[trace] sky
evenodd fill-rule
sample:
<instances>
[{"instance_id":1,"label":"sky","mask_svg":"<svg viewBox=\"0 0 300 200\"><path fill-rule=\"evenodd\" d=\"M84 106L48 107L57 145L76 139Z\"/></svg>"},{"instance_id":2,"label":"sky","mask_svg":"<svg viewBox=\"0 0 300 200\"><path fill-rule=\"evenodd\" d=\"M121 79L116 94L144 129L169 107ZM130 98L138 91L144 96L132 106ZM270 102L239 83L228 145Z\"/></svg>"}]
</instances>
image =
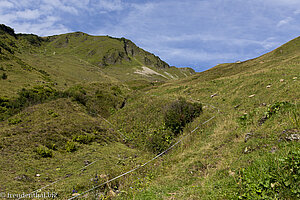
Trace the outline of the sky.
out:
<instances>
[{"instance_id":1,"label":"sky","mask_svg":"<svg viewBox=\"0 0 300 200\"><path fill-rule=\"evenodd\" d=\"M276 48L300 35L300 0L14 0L0 0L0 24L5 24L13 28L18 33L32 33L41 36L46 36L78 31L84 32L93 35L108 35L116 37L124 37L131 40L140 47L158 56L172 66L183 67L191 67L197 71L203 71L221 63L241 61L257 57Z\"/></svg>"}]
</instances>

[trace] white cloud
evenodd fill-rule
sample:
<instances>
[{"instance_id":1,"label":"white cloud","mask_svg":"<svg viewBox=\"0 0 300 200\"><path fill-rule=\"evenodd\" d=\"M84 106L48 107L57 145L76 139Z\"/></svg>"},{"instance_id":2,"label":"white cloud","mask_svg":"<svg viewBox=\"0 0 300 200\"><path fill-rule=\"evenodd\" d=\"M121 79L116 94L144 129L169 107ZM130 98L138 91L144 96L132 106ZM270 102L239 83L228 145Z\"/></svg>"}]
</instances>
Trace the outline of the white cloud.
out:
<instances>
[{"instance_id":1,"label":"white cloud","mask_svg":"<svg viewBox=\"0 0 300 200\"><path fill-rule=\"evenodd\" d=\"M300 9L298 9L294 11L295 16L296 15L300 14Z\"/></svg>"},{"instance_id":2,"label":"white cloud","mask_svg":"<svg viewBox=\"0 0 300 200\"><path fill-rule=\"evenodd\" d=\"M300 0L238 0L234 1L214 0L165 0L161 1L139 0L33 0L9 1L5 0L0 0L0 23L4 23L12 27L18 32L34 33L40 35L48 35L69 32L75 29L98 35L110 35L118 37L126 37L133 40L137 45L166 59L173 65L177 63L209 61L218 63L233 58L241 59L257 56L292 38L299 33L300 29L298 24L300 11Z\"/></svg>"},{"instance_id":3,"label":"white cloud","mask_svg":"<svg viewBox=\"0 0 300 200\"><path fill-rule=\"evenodd\" d=\"M120 11L124 9L127 4L120 0L24 0L16 2L14 1L2 0L0 3L0 23L4 23L14 28L18 32L30 32L30 27L33 33L41 35L50 34L46 32L44 28L36 28L39 27L45 27L45 24L49 26L48 28L57 34L60 29L63 32L70 29L65 24L71 21L66 21L66 18L70 18L75 20L84 16L88 14L96 15L100 13L109 13L115 11ZM71 22L74 23L75 21Z\"/></svg>"},{"instance_id":4,"label":"white cloud","mask_svg":"<svg viewBox=\"0 0 300 200\"><path fill-rule=\"evenodd\" d=\"M8 1L0 1L0 10L3 9L11 8L15 5L14 4Z\"/></svg>"},{"instance_id":5,"label":"white cloud","mask_svg":"<svg viewBox=\"0 0 300 200\"><path fill-rule=\"evenodd\" d=\"M83 9L87 8L89 4L91 1L89 0L62 0L62 3L65 5L71 5L77 8L83 8Z\"/></svg>"},{"instance_id":6,"label":"white cloud","mask_svg":"<svg viewBox=\"0 0 300 200\"><path fill-rule=\"evenodd\" d=\"M15 5L13 6L17 9L24 9L32 7L38 5L37 3L39 2L40 3L38 0L37 1L33 0L22 0L18 1L10 1Z\"/></svg>"},{"instance_id":7,"label":"white cloud","mask_svg":"<svg viewBox=\"0 0 300 200\"><path fill-rule=\"evenodd\" d=\"M15 15L11 14L1 14L3 15L0 14L1 23L9 25L12 24L15 19Z\"/></svg>"},{"instance_id":8,"label":"white cloud","mask_svg":"<svg viewBox=\"0 0 300 200\"><path fill-rule=\"evenodd\" d=\"M80 7L78 3L74 3L80 8L85 10L85 12L91 13L96 15L100 13L105 14L110 13L116 11L120 11L124 10L129 3L126 3L121 0L91 0L89 1L87 0L83 3L81 3ZM75 1L77 0L72 0Z\"/></svg>"},{"instance_id":9,"label":"white cloud","mask_svg":"<svg viewBox=\"0 0 300 200\"><path fill-rule=\"evenodd\" d=\"M47 18L41 19L36 22L16 22L13 27L14 28L16 32L25 33L33 33L38 34L42 36L54 35L63 33L70 32L71 30L65 26L59 23L60 19L61 20L59 17L53 16L48 16Z\"/></svg>"},{"instance_id":10,"label":"white cloud","mask_svg":"<svg viewBox=\"0 0 300 200\"><path fill-rule=\"evenodd\" d=\"M45 1L45 4L52 7L52 9L61 10L68 13L73 14L78 14L78 10L73 6L71 6L66 3L64 3L59 0L52 0L50 1Z\"/></svg>"},{"instance_id":11,"label":"white cloud","mask_svg":"<svg viewBox=\"0 0 300 200\"><path fill-rule=\"evenodd\" d=\"M292 17L288 17L284 19L279 21L276 26L279 27L289 24L293 19Z\"/></svg>"},{"instance_id":12,"label":"white cloud","mask_svg":"<svg viewBox=\"0 0 300 200\"><path fill-rule=\"evenodd\" d=\"M44 36L45 35L58 34L71 31L69 27L68 29L63 23L64 23L63 17L67 14L76 15L78 14L78 10L71 4L57 0L46 1L46 0L23 0L16 3L6 1L5 3L1 1L0 8L5 7L10 9L3 9L0 13L0 23L3 23L14 28L16 32L27 33L32 33ZM80 0L72 0L78 2ZM83 5L76 3L75 5Z\"/></svg>"},{"instance_id":13,"label":"white cloud","mask_svg":"<svg viewBox=\"0 0 300 200\"><path fill-rule=\"evenodd\" d=\"M202 1L184 1L175 0L171 1L157 1L140 4L141 3L132 4L131 9L117 24L102 27L94 33L119 37L123 36L133 40L139 46L158 55L164 60L168 61L172 66L183 61L189 63L199 63L208 61L219 63L227 61L242 60L258 56L262 53L270 50L280 44L277 38L271 38L274 34L273 30L277 31L276 26L279 16L284 16L281 10L267 4L263 6L261 0L248 1L240 0L233 4L229 4L222 0ZM286 24L292 20L287 18ZM281 27L284 22L280 22Z\"/></svg>"},{"instance_id":14,"label":"white cloud","mask_svg":"<svg viewBox=\"0 0 300 200\"><path fill-rule=\"evenodd\" d=\"M99 8L109 11L115 11L122 10L124 5L121 0L100 0L98 4Z\"/></svg>"},{"instance_id":15,"label":"white cloud","mask_svg":"<svg viewBox=\"0 0 300 200\"><path fill-rule=\"evenodd\" d=\"M27 9L22 11L18 11L15 13L15 17L18 18L25 20L30 20L37 19L39 18L41 14L39 10L31 10Z\"/></svg>"}]
</instances>

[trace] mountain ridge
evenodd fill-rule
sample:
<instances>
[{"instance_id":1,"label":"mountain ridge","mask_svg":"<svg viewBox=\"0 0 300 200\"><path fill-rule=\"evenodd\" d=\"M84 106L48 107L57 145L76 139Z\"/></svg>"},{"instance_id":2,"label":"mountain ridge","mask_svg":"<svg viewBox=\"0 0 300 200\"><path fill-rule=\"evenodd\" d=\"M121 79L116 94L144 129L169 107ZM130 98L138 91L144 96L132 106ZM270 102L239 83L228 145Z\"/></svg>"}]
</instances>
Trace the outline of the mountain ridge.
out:
<instances>
[{"instance_id":1,"label":"mountain ridge","mask_svg":"<svg viewBox=\"0 0 300 200\"><path fill-rule=\"evenodd\" d=\"M133 83L146 81L149 85L154 82L164 82L168 80L190 76L196 72L190 68L181 68L171 67L157 56L138 47L130 40L123 38L115 38L108 36L93 36L80 32L69 33L60 35L42 37L32 34L15 34L13 29L4 25L1 25L0 45L1 59L6 61L7 72L8 76L8 80L14 76L18 76L19 72L18 68L27 69L26 73L38 82L50 82L47 80L52 79L52 85L60 87L61 90L64 84L74 84L73 81L85 82L91 77L95 77L90 81L116 81ZM68 81L60 82L58 75L69 77ZM28 80L18 77L18 80L24 80L23 85L32 84ZM145 67L153 71L153 73L141 73ZM90 71L94 71L100 77L96 78ZM85 77L84 74L90 74ZM4 63L2 68L5 68Z\"/></svg>"}]
</instances>

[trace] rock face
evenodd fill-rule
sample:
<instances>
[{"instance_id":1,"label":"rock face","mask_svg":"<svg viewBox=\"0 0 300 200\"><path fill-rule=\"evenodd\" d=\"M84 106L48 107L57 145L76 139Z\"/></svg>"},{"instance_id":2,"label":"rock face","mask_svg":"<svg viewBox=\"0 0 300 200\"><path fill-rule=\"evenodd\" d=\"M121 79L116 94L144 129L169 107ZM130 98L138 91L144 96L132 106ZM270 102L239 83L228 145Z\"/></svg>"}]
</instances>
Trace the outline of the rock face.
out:
<instances>
[{"instance_id":1,"label":"rock face","mask_svg":"<svg viewBox=\"0 0 300 200\"><path fill-rule=\"evenodd\" d=\"M134 57L141 61L144 65L150 66L158 68L168 68L170 67L167 63L163 61L157 56L146 51L138 47L131 41L127 39L123 38L121 38L121 40L124 44L124 49L126 53L127 56Z\"/></svg>"},{"instance_id":2,"label":"rock face","mask_svg":"<svg viewBox=\"0 0 300 200\"><path fill-rule=\"evenodd\" d=\"M102 62L99 63L99 66L106 66L118 64L121 64L123 60L130 61L130 58L123 52L119 52L118 50L114 49L110 49L105 55L102 59Z\"/></svg>"},{"instance_id":3,"label":"rock face","mask_svg":"<svg viewBox=\"0 0 300 200\"><path fill-rule=\"evenodd\" d=\"M141 63L146 66L154 67L158 69L161 69L170 68L170 67L166 62L162 61L159 57L144 50L138 47L131 41L127 39L123 38L116 38L110 37L110 39L114 39L119 41L123 47L122 49L112 48L106 51L105 55L102 58L98 64L98 66L105 67L110 65L121 64L124 62L131 62L133 58L137 60ZM95 52L89 52L89 55L91 55Z\"/></svg>"}]
</instances>

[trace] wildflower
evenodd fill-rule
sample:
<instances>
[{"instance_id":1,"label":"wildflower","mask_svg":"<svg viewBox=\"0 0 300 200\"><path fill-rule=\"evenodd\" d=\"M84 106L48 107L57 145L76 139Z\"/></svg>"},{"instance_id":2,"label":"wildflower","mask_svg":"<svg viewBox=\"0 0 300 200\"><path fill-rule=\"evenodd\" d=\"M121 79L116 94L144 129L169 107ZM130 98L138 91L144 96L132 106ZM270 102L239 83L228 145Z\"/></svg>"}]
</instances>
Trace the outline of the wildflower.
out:
<instances>
[{"instance_id":1,"label":"wildflower","mask_svg":"<svg viewBox=\"0 0 300 200\"><path fill-rule=\"evenodd\" d=\"M97 173L97 171L94 179L91 179L96 183L98 183L98 179L99 181Z\"/></svg>"}]
</instances>

